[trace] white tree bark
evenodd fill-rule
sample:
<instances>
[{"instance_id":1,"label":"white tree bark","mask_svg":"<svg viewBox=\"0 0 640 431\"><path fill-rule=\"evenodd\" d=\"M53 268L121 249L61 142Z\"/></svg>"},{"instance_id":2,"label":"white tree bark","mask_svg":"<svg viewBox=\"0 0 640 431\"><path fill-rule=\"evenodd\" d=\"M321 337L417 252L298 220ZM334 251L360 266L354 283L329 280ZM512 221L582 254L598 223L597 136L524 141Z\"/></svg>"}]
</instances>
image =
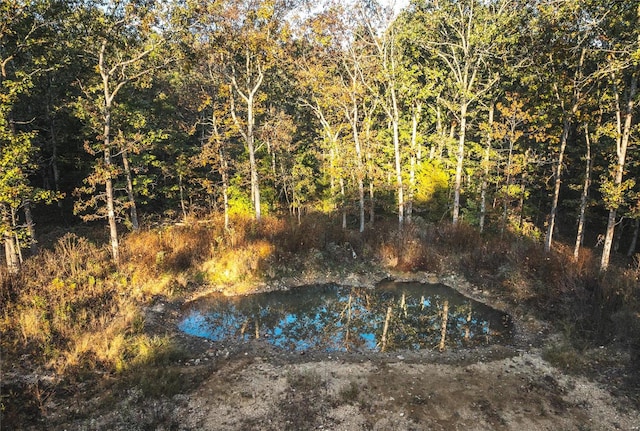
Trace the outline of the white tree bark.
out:
<instances>
[{"instance_id":1,"label":"white tree bark","mask_svg":"<svg viewBox=\"0 0 640 431\"><path fill-rule=\"evenodd\" d=\"M627 97L626 105L623 113L617 88L613 87L616 99L616 151L617 159L615 167L614 180L614 186L619 188L622 184L625 170L627 149L629 144L637 88L638 74L640 74L640 69L636 69L631 79ZM608 222L603 245L603 249L600 266L600 271L605 271L609 265L611 251L615 230L617 214L617 206L613 206L609 210Z\"/></svg>"},{"instance_id":2,"label":"white tree bark","mask_svg":"<svg viewBox=\"0 0 640 431\"><path fill-rule=\"evenodd\" d=\"M488 184L488 180L490 169L490 156L492 144L492 135L495 105L492 103L489 108L488 121L487 144L485 148L483 159L483 178L481 184L481 199L480 206L479 229L481 234L484 230L486 215L486 196Z\"/></svg>"},{"instance_id":3,"label":"white tree bark","mask_svg":"<svg viewBox=\"0 0 640 431\"><path fill-rule=\"evenodd\" d=\"M452 222L455 226L458 223L460 210L460 204L462 181L462 175L465 153L466 124L468 103L465 100L460 106L460 116L459 139L456 155L456 167L454 187L454 194L452 214Z\"/></svg>"},{"instance_id":4,"label":"white tree bark","mask_svg":"<svg viewBox=\"0 0 640 431\"><path fill-rule=\"evenodd\" d=\"M593 161L591 155L591 141L587 121L584 125L585 141L586 145L585 162L585 171L583 185L580 202L580 207L575 245L574 250L574 260L577 261L579 257L580 250L584 236L584 229L586 217L586 211L588 204L589 190L591 183L591 174L593 165Z\"/></svg>"},{"instance_id":5,"label":"white tree bark","mask_svg":"<svg viewBox=\"0 0 640 431\"><path fill-rule=\"evenodd\" d=\"M255 107L255 97L262 84L265 75L259 64L255 64L255 71L256 76L254 80L247 78L246 88L240 88L234 73L231 75L231 82L233 87L245 103L247 111L246 114L246 124L243 128L237 117L233 103L231 103L231 111L232 117L238 128L245 142L249 156L250 168L251 194L251 198L254 209L254 216L257 221L261 221L261 209L259 177L256 158L255 137L255 115L254 111ZM252 66L249 52L246 56L245 73L248 78L252 75ZM233 102L233 95L230 100Z\"/></svg>"}]
</instances>

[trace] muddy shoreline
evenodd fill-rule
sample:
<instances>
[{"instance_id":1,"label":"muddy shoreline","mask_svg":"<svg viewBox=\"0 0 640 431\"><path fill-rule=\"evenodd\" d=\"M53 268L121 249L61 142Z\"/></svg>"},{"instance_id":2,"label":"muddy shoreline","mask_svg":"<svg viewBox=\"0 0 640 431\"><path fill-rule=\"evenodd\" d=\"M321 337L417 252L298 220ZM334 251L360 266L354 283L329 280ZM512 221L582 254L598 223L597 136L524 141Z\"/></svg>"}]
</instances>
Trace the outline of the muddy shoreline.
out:
<instances>
[{"instance_id":1,"label":"muddy shoreline","mask_svg":"<svg viewBox=\"0 0 640 431\"><path fill-rule=\"evenodd\" d=\"M265 283L256 287L252 294L264 293L279 290L287 290L307 286L326 284L338 284L343 286L373 288L382 281L411 282L446 285L467 297L510 315L513 319L514 331L511 342L503 346L495 345L465 349L446 350L442 352L425 349L418 351L404 350L400 352L373 352L369 353L341 352L341 355L359 360L364 356L393 361L399 355L408 361L448 362L473 361L477 358L481 359L502 357L542 346L553 331L550 325L537 319L532 315L486 290L479 289L457 274L448 274L441 276L432 273L379 272L349 274L341 276L313 276L285 279L272 283ZM307 351L303 354L272 348L267 344L259 341L238 343L234 342L216 343L186 335L177 330L177 326L184 312L192 302L198 301L214 293L234 294L226 292L224 287L205 287L176 302L158 301L146 310L146 317L150 330L154 331L171 328L170 333L190 345L189 350L197 349L197 345L207 346L213 344L226 351L244 353L249 350L273 350L270 355L287 358L291 361L307 361L315 357L322 358L328 354L322 351ZM159 329L155 322L161 322Z\"/></svg>"}]
</instances>

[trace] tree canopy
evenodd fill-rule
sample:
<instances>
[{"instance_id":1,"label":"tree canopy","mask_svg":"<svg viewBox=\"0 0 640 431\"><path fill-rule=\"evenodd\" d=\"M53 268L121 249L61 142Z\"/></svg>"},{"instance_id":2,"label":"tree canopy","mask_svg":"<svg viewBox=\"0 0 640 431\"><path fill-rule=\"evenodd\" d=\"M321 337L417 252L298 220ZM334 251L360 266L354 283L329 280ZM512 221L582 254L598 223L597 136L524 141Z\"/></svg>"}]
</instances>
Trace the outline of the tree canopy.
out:
<instances>
[{"instance_id":1,"label":"tree canopy","mask_svg":"<svg viewBox=\"0 0 640 431\"><path fill-rule=\"evenodd\" d=\"M7 264L14 271L35 234L32 214L53 224L77 217L108 220L114 261L118 261L118 237L124 229L137 229L141 218L153 215L172 218L215 211L245 213L259 220L264 213L290 213L300 217L311 211L334 213L344 228L374 228L377 217L398 217L400 230L408 222L449 220L499 232L507 229L543 242L551 250L555 236L576 240L576 257L581 244L603 246L601 267L606 270L612 251L635 253L640 215L638 85L640 70L640 6L634 2L559 0L414 0L397 12L373 1L355 1L346 5L328 1L319 6L288 0L197 0L153 2L142 0L8 0L0 8L0 227ZM59 212L41 209L57 199Z\"/></svg>"}]
</instances>

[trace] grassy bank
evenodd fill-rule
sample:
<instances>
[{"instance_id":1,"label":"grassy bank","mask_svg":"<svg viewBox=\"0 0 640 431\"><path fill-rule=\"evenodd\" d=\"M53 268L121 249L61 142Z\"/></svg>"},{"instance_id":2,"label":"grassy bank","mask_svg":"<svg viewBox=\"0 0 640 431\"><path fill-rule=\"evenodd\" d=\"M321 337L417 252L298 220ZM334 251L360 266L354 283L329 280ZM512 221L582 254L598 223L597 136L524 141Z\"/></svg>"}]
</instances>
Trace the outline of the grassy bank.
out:
<instances>
[{"instance_id":1,"label":"grassy bank","mask_svg":"<svg viewBox=\"0 0 640 431\"><path fill-rule=\"evenodd\" d=\"M480 236L475 229L465 226L414 224L398 233L396 221L382 222L363 233L342 229L326 215L307 216L300 224L289 219L269 218L258 224L248 219L234 219L230 230L225 230L218 216L148 229L126 235L122 242L122 260L118 266L111 263L106 246L74 233L63 234L26 263L17 277L1 273L0 295L3 377L2 399L3 421L23 421L22 415L39 414L48 398L88 381L124 381L144 388L146 380L165 381L159 393L149 392L150 397L182 390L169 366L182 354L170 336L153 334L145 329L144 309L158 299L174 300L209 285L235 293L248 293L261 282L290 277L307 271L347 273L381 268L439 273L458 272L474 283L564 329L570 348L551 352L559 362L571 360L572 354L593 345L615 344L637 356L640 351L640 262L624 264L599 275L595 256L587 249L577 263L568 249L559 244L552 253L544 253L540 244L514 235ZM54 376L45 383L34 374Z\"/></svg>"}]
</instances>

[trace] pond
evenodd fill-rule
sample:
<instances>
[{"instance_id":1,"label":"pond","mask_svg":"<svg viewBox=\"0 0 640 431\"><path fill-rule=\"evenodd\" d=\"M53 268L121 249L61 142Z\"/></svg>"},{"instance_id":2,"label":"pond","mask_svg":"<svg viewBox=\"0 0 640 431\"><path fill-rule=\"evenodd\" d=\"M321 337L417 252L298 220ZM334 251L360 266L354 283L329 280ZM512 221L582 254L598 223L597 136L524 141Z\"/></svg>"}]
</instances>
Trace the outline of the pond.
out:
<instances>
[{"instance_id":1,"label":"pond","mask_svg":"<svg viewBox=\"0 0 640 431\"><path fill-rule=\"evenodd\" d=\"M450 287L440 284L382 282L373 289L332 285L308 286L290 290L236 297L213 295L191 304L179 326L180 330L188 334L216 341L246 341L258 339L289 351L305 351L315 349L330 351L380 352L384 351L433 349L440 350L472 347L480 345L508 343L512 339L513 325L509 315L466 297Z\"/></svg>"}]
</instances>

